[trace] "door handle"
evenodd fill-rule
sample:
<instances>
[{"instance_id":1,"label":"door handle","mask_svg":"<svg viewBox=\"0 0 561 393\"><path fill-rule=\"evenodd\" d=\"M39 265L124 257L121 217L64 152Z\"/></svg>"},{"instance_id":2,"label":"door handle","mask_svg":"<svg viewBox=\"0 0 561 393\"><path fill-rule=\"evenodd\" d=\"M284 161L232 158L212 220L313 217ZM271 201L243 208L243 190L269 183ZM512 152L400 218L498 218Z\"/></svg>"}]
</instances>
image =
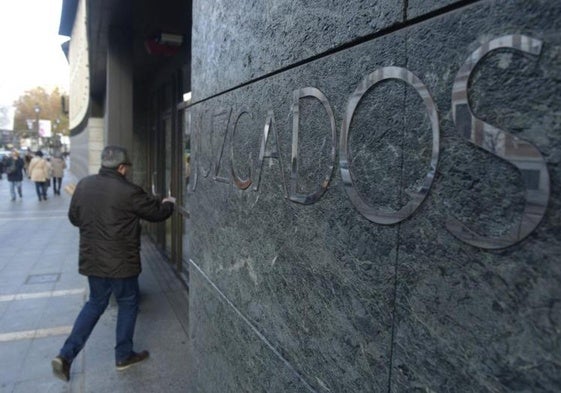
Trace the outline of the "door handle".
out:
<instances>
[{"instance_id":1,"label":"door handle","mask_svg":"<svg viewBox=\"0 0 561 393\"><path fill-rule=\"evenodd\" d=\"M181 214L186 218L190 218L190 214L188 210L187 210L181 205L176 205L176 207L180 213Z\"/></svg>"}]
</instances>

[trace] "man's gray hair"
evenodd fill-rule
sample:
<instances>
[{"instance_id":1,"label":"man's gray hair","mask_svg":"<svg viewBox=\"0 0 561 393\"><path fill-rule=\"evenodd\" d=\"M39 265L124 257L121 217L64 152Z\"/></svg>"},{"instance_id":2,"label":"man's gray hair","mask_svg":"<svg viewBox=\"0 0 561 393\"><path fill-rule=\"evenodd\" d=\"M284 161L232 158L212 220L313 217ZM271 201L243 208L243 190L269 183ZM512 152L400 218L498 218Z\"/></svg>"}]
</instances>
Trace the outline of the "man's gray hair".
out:
<instances>
[{"instance_id":1,"label":"man's gray hair","mask_svg":"<svg viewBox=\"0 0 561 393\"><path fill-rule=\"evenodd\" d=\"M117 168L121 165L132 165L130 160L126 149L122 147L118 146L106 146L103 150L101 154L101 163L102 167L109 168Z\"/></svg>"}]
</instances>

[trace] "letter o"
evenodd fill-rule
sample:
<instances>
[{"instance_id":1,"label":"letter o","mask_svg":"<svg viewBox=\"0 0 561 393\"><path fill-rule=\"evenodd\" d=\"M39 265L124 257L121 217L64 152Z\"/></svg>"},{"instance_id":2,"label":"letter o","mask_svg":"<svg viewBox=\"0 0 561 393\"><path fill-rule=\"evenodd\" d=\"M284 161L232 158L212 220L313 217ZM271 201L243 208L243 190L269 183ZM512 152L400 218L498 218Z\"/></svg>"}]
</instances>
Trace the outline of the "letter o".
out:
<instances>
[{"instance_id":1,"label":"letter o","mask_svg":"<svg viewBox=\"0 0 561 393\"><path fill-rule=\"evenodd\" d=\"M343 121L340 139L340 167L344 188L355 208L367 219L378 224L389 225L399 223L413 214L427 196L435 176L439 153L439 127L438 116L435 104L428 90L421 80L408 70L404 68L391 66L378 69L365 77L351 96L348 102L347 109ZM409 202L398 211L381 210L367 204L355 188L353 182L353 176L350 168L351 158L348 149L349 128L356 108L366 92L376 84L387 79L396 79L401 80L412 86L422 98L429 115L432 131L432 153L430 167L419 190L413 193Z\"/></svg>"}]
</instances>

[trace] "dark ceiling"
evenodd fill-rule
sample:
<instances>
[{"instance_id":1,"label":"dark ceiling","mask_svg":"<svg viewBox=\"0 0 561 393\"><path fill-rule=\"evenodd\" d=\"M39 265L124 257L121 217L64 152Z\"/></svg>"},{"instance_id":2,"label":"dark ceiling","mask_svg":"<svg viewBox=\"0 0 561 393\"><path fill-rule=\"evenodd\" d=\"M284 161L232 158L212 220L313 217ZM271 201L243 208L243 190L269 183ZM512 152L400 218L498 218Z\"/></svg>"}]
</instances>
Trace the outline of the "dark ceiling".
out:
<instances>
[{"instance_id":1,"label":"dark ceiling","mask_svg":"<svg viewBox=\"0 0 561 393\"><path fill-rule=\"evenodd\" d=\"M143 80L153 76L155 72L171 61L170 56L154 55L149 54L145 47L145 41L161 32L182 35L184 40L181 50L177 56L184 56L189 60L190 54L192 0L185 1L181 0L98 0L87 2L90 70L90 93L94 96L102 97L105 91L106 79L107 46L110 28L132 37L134 78L138 80ZM70 36L71 31L76 11L78 0L63 0L63 4L59 34Z\"/></svg>"}]
</instances>

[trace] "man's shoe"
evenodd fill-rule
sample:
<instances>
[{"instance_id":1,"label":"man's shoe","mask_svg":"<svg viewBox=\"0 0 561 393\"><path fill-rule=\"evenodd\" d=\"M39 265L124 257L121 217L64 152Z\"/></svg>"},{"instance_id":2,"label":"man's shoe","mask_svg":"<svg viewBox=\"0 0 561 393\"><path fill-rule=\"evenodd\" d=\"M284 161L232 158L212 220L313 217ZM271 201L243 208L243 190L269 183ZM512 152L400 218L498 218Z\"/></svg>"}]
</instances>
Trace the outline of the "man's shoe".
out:
<instances>
[{"instance_id":1,"label":"man's shoe","mask_svg":"<svg viewBox=\"0 0 561 393\"><path fill-rule=\"evenodd\" d=\"M64 381L69 381L70 377L70 371L71 363L70 363L60 356L56 356L51 362L53 374L58 378Z\"/></svg>"},{"instance_id":2,"label":"man's shoe","mask_svg":"<svg viewBox=\"0 0 561 393\"><path fill-rule=\"evenodd\" d=\"M137 352L132 352L130 356L126 359L125 360L116 362L116 367L118 371L121 371L126 369L133 365L143 361L149 357L149 352L147 351L141 351L143 352L135 353Z\"/></svg>"}]
</instances>

